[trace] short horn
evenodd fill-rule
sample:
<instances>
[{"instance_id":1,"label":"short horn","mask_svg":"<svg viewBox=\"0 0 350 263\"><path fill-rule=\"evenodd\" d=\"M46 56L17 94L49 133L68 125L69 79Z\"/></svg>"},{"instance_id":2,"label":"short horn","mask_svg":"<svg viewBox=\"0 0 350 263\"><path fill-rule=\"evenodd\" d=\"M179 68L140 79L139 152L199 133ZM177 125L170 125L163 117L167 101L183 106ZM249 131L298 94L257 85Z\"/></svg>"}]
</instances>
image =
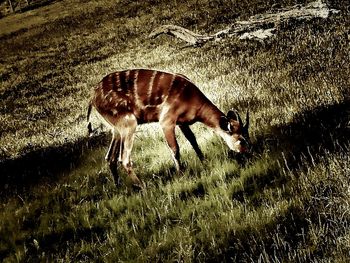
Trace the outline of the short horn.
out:
<instances>
[{"instance_id":1,"label":"short horn","mask_svg":"<svg viewBox=\"0 0 350 263\"><path fill-rule=\"evenodd\" d=\"M245 124L244 128L245 126L245 129L248 129L249 127L249 110L247 110Z\"/></svg>"},{"instance_id":2,"label":"short horn","mask_svg":"<svg viewBox=\"0 0 350 263\"><path fill-rule=\"evenodd\" d=\"M243 122L238 112L236 112L239 123L242 128L243 126Z\"/></svg>"}]
</instances>

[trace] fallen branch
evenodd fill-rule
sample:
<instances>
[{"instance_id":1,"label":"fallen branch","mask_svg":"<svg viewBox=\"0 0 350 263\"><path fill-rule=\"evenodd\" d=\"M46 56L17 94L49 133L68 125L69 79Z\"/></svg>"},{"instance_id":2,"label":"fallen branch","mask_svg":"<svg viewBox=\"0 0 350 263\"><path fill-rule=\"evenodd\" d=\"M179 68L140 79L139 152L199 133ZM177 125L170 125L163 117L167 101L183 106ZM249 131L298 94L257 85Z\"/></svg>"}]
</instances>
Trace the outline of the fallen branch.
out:
<instances>
[{"instance_id":1,"label":"fallen branch","mask_svg":"<svg viewBox=\"0 0 350 263\"><path fill-rule=\"evenodd\" d=\"M312 2L304 6L298 5L288 8L276 10L275 12L255 15L250 17L249 20L243 21L238 21L223 30L211 35L201 35L179 26L173 25L164 25L157 28L150 33L149 37L154 38L162 34L167 34L181 39L191 45L201 45L212 40L219 40L225 37L237 37L240 39L250 39L263 40L274 35L280 23L286 22L292 20L307 21L316 18L328 18L331 14L340 12L337 10L329 9L327 5L320 0Z\"/></svg>"},{"instance_id":2,"label":"fallen branch","mask_svg":"<svg viewBox=\"0 0 350 263\"><path fill-rule=\"evenodd\" d=\"M166 34L179 38L183 40L191 45L199 45L204 43L209 40L211 40L215 37L211 36L207 36L198 34L191 31L182 27L174 25L165 25L159 27L150 33L149 38L154 38L161 34Z\"/></svg>"}]
</instances>

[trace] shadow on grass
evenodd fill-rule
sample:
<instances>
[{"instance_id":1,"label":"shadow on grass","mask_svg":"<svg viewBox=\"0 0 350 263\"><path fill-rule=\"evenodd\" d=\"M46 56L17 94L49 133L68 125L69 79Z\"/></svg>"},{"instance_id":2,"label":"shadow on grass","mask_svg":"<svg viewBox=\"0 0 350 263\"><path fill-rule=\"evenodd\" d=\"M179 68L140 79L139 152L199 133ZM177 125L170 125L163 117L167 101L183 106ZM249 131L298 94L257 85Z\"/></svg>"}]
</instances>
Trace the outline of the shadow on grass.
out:
<instances>
[{"instance_id":1,"label":"shadow on grass","mask_svg":"<svg viewBox=\"0 0 350 263\"><path fill-rule=\"evenodd\" d=\"M42 148L34 150L14 159L6 159L0 161L0 197L12 195L23 192L28 187L35 185L44 179L50 182L55 181L64 172L72 169L93 149L99 145L107 143L108 137L104 134L91 138L87 137L83 137L74 142L69 142L61 146Z\"/></svg>"},{"instance_id":2,"label":"shadow on grass","mask_svg":"<svg viewBox=\"0 0 350 263\"><path fill-rule=\"evenodd\" d=\"M342 151L347 151L350 143L350 100L343 103L316 108L312 110L296 115L292 122L285 125L272 127L268 135L263 134L256 138L257 143L253 146L256 157L252 158L251 163L259 161L261 153L268 150L271 154L272 160L276 162L263 171L253 172L243 179L243 185L234 190L232 194L232 198L242 202L248 199L258 206L261 200L259 194L264 188L274 188L284 186L288 181L288 177L281 169L282 166L287 170L293 171L306 169L309 166L316 165L321 159L324 160L327 155Z\"/></svg>"},{"instance_id":3,"label":"shadow on grass","mask_svg":"<svg viewBox=\"0 0 350 263\"><path fill-rule=\"evenodd\" d=\"M26 255L24 255L24 262L38 262L43 261L42 258L45 257L45 253L47 253L48 261L55 261L51 257L52 253L59 253L63 251L67 248L67 242L82 242L83 240L89 242L100 242L106 240L106 235L107 227L96 226L89 228L84 227L80 227L73 229L68 227L60 232L59 233L55 232L35 236L31 235L24 240L26 245ZM77 253L76 260L80 262L84 258L90 262L97 256L88 251L84 251ZM8 247L0 252L0 259L4 258L10 254L15 252L12 247ZM36 239L36 243L32 241Z\"/></svg>"},{"instance_id":4,"label":"shadow on grass","mask_svg":"<svg viewBox=\"0 0 350 263\"><path fill-rule=\"evenodd\" d=\"M350 132L350 100L342 103L314 109L296 116L292 122L287 125L273 127L268 136L263 134L256 138L257 143L254 146L254 152L258 154L262 152L267 148L272 152L277 153L281 152L280 159L288 165L288 169L299 169L304 165L305 159L311 163L316 163L320 157L326 154L343 150L349 144ZM74 168L85 155L87 151L102 143L107 144L108 136L104 135L100 135L91 139L87 137L81 138L76 142L71 142L58 147L52 147L35 150L15 159L2 160L0 163L0 196L13 194L39 182L43 178L47 178L52 181L56 180L58 176L64 172ZM260 176L256 185L260 189L267 187L274 187L278 184L283 184L286 180L276 180L274 175L271 181L270 173L266 173L266 176ZM255 190L248 187L252 185L250 180L246 180L245 186L250 189L248 192L244 191L246 195L254 194ZM168 181L171 173L162 180ZM282 151L284 156L285 160L282 160Z\"/></svg>"},{"instance_id":5,"label":"shadow on grass","mask_svg":"<svg viewBox=\"0 0 350 263\"><path fill-rule=\"evenodd\" d=\"M287 261L293 261L293 259L287 257L293 254L295 247L305 242L302 230L308 227L305 211L295 206L291 205L284 213L277 216L274 220L267 224L263 224L257 227L252 226L243 228L225 233L220 241L219 250L214 250L210 239L197 239L194 247L196 258L193 259L193 262L216 262L219 257L221 262L257 262L261 261L262 251L265 251L269 258L280 259L282 262ZM281 243L276 242L277 240Z\"/></svg>"},{"instance_id":6,"label":"shadow on grass","mask_svg":"<svg viewBox=\"0 0 350 263\"><path fill-rule=\"evenodd\" d=\"M42 236L37 242L41 245L39 250L32 245L33 242L26 242L31 245L27 248L31 250L31 253L27 253L32 256L31 260L37 261L36 260L40 261L40 252L58 253L66 249L66 242L69 241L81 242L83 240L89 242L100 242L106 240L106 231L109 229L105 226L94 226L90 228L81 227L76 229L68 228L63 231L59 233L53 233ZM77 261L83 260L84 258L93 260L96 256L89 251L84 252L77 253ZM37 254L38 258L35 257Z\"/></svg>"},{"instance_id":7,"label":"shadow on grass","mask_svg":"<svg viewBox=\"0 0 350 263\"><path fill-rule=\"evenodd\" d=\"M319 107L309 111L296 115L291 123L287 125L273 127L271 131L273 138L267 138L262 135L258 140L257 148L258 152L262 150L262 144L268 140L272 142L268 147L273 151L283 152L286 162L287 168L292 170L301 168L304 159L312 164L317 162L319 158L327 154L345 150L350 141L350 100L341 103L327 106Z\"/></svg>"}]
</instances>

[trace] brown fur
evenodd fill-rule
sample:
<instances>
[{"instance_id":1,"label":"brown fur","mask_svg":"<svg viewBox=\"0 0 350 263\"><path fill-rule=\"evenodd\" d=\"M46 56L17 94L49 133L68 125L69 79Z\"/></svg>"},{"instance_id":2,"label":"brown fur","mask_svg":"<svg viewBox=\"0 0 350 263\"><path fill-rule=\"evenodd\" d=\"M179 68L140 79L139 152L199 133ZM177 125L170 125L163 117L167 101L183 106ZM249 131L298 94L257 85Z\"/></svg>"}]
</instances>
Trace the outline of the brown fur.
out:
<instances>
[{"instance_id":1,"label":"brown fur","mask_svg":"<svg viewBox=\"0 0 350 263\"><path fill-rule=\"evenodd\" d=\"M113 138L106 159L112 164L115 160L115 155L119 154L118 160L122 162L130 177L136 185L141 185L140 181L132 172L130 156L134 132L138 124L153 122L159 122L172 153L176 168L180 169L180 159L179 148L175 136L175 126L178 125L195 150L199 158L203 160L203 155L199 148L194 135L188 126L198 121L212 128L229 144L230 148L236 147L234 143L240 139L242 128L242 123L236 119L228 119L188 78L183 75L145 69L132 69L109 74L97 85L93 92L91 104L106 121L111 125L113 132ZM91 111L89 107L88 117ZM223 119L226 124L222 125Z\"/></svg>"}]
</instances>

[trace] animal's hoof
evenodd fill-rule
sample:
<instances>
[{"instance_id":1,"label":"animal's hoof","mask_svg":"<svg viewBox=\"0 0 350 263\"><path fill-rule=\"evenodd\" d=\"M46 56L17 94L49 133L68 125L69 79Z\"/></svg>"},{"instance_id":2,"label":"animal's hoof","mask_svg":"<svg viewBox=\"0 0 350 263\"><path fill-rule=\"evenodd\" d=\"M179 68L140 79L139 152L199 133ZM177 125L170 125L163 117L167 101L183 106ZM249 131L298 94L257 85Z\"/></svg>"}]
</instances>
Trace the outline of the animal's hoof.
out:
<instances>
[{"instance_id":1,"label":"animal's hoof","mask_svg":"<svg viewBox=\"0 0 350 263\"><path fill-rule=\"evenodd\" d=\"M247 162L248 162L251 157L252 156L250 152L244 153L239 153L232 151L230 151L229 154L229 158L236 160L239 165L241 166L245 166Z\"/></svg>"},{"instance_id":2,"label":"animal's hoof","mask_svg":"<svg viewBox=\"0 0 350 263\"><path fill-rule=\"evenodd\" d=\"M114 179L114 183L116 187L118 187L122 186L122 179L118 176L113 178Z\"/></svg>"},{"instance_id":3,"label":"animal's hoof","mask_svg":"<svg viewBox=\"0 0 350 263\"><path fill-rule=\"evenodd\" d=\"M140 184L132 184L132 189L133 191L137 191L137 192L141 191L145 189L145 185L142 183Z\"/></svg>"},{"instance_id":4,"label":"animal's hoof","mask_svg":"<svg viewBox=\"0 0 350 263\"><path fill-rule=\"evenodd\" d=\"M131 181L131 185L133 189L137 190L141 190L145 188L145 184L135 175L129 175L129 177Z\"/></svg>"}]
</instances>

